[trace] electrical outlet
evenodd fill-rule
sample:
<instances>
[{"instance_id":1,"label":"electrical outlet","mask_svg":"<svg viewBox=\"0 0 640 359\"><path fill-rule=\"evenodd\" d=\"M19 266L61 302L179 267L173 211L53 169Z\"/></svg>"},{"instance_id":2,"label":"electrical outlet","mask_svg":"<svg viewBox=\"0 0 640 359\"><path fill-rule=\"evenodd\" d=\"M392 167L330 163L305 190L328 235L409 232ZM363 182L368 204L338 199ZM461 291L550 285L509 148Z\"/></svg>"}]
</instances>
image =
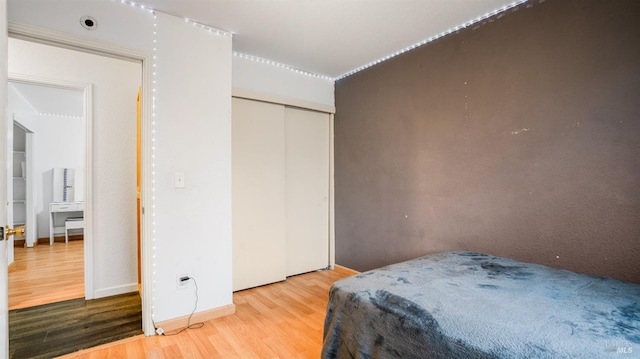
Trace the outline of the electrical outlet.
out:
<instances>
[{"instance_id":1,"label":"electrical outlet","mask_svg":"<svg viewBox=\"0 0 640 359\"><path fill-rule=\"evenodd\" d=\"M190 278L187 274L181 274L176 276L176 288L179 289L184 289L188 287L189 286Z\"/></svg>"}]
</instances>

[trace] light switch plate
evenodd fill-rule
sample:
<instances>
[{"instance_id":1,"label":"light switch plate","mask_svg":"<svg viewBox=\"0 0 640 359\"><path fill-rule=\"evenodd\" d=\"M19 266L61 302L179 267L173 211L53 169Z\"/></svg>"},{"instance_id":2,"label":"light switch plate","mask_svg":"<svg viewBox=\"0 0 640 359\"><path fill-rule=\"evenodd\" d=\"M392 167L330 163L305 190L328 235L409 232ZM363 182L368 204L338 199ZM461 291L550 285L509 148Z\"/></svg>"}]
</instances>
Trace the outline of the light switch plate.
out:
<instances>
[{"instance_id":1,"label":"light switch plate","mask_svg":"<svg viewBox=\"0 0 640 359\"><path fill-rule=\"evenodd\" d=\"M184 172L175 172L174 177L174 186L176 189L185 188L185 179Z\"/></svg>"}]
</instances>

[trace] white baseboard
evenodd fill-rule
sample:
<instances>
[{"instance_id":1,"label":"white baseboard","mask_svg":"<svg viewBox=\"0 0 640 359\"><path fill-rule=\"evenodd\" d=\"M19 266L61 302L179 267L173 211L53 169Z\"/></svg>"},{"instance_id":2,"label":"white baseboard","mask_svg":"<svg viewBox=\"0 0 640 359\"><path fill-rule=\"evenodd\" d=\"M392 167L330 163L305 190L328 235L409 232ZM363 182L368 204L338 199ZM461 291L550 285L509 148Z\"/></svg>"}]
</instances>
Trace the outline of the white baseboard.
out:
<instances>
[{"instance_id":1,"label":"white baseboard","mask_svg":"<svg viewBox=\"0 0 640 359\"><path fill-rule=\"evenodd\" d=\"M94 290L94 295L92 299L96 299L111 296L128 293L134 292L138 292L138 284L136 283L129 284Z\"/></svg>"},{"instance_id":2,"label":"white baseboard","mask_svg":"<svg viewBox=\"0 0 640 359\"><path fill-rule=\"evenodd\" d=\"M190 324L202 322L233 314L235 313L235 304L230 304L225 306L220 307L200 312L194 313L191 319ZM156 328L162 328L164 332L167 332L186 327L189 315L187 315L182 317L156 322Z\"/></svg>"}]
</instances>

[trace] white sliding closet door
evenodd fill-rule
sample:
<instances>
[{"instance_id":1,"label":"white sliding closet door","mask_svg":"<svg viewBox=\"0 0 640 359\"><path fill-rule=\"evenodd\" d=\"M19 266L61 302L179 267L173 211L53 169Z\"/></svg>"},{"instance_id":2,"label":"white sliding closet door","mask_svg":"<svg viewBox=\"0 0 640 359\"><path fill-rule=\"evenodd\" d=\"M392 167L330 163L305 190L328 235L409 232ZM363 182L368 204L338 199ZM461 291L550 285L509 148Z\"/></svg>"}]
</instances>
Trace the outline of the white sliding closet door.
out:
<instances>
[{"instance_id":1,"label":"white sliding closet door","mask_svg":"<svg viewBox=\"0 0 640 359\"><path fill-rule=\"evenodd\" d=\"M232 213L233 248L233 290L240 290L286 279L286 244L285 165L285 124L284 106L255 101L233 98L232 103Z\"/></svg>"},{"instance_id":2,"label":"white sliding closet door","mask_svg":"<svg viewBox=\"0 0 640 359\"><path fill-rule=\"evenodd\" d=\"M298 274L327 267L329 263L329 174L330 116L326 113L287 107L285 111L286 143L286 248L286 270L287 276Z\"/></svg>"}]
</instances>

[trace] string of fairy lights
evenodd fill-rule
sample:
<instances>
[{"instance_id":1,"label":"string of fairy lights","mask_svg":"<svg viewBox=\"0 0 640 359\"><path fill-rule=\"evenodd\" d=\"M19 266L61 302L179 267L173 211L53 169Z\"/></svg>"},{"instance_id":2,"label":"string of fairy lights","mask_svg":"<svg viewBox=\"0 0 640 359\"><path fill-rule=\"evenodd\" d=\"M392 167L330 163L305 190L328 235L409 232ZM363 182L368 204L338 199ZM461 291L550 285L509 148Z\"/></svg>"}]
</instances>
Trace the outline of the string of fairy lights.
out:
<instances>
[{"instance_id":1,"label":"string of fairy lights","mask_svg":"<svg viewBox=\"0 0 640 359\"><path fill-rule=\"evenodd\" d=\"M352 75L373 66L391 59L397 56L427 44L450 34L454 33L495 16L508 10L516 7L528 1L529 0L516 0L516 1L493 10L468 21L412 44L387 55L374 60L368 63L353 69L343 74L336 77L315 73L303 70L294 66L267 59L261 57L234 51L233 56L242 59L279 68L293 72L297 74L314 78L330 81L337 81ZM188 18L184 18L185 22L189 23L205 31L221 36L225 36L234 37L233 33L216 28L193 20ZM129 6L136 7L146 10L155 15L155 11L141 4L132 1L124 0L120 0L120 2Z\"/></svg>"},{"instance_id":2,"label":"string of fairy lights","mask_svg":"<svg viewBox=\"0 0 640 359\"><path fill-rule=\"evenodd\" d=\"M152 260L152 289L151 312L152 321L155 323L156 272L157 268L156 257L156 210L155 206L156 200L156 172L156 126L157 104L156 98L157 78L157 34L158 30L157 15L154 10L150 12L153 14L153 36L152 40L153 44L152 53L152 85L151 138L151 189L152 193L151 204L151 216L152 220L151 224Z\"/></svg>"},{"instance_id":3,"label":"string of fairy lights","mask_svg":"<svg viewBox=\"0 0 640 359\"><path fill-rule=\"evenodd\" d=\"M155 323L156 283L157 272L156 253L156 185L156 157L157 135L156 137L157 123L158 103L157 99L158 77L158 34L159 28L156 11L142 4L126 0L120 0L119 2L125 5L146 11L153 16L152 48L151 105L151 193L151 240L152 246L151 250L152 264L152 284L151 317ZM225 37L233 37L232 33L225 31L185 18L185 22L195 27L213 35Z\"/></svg>"}]
</instances>

